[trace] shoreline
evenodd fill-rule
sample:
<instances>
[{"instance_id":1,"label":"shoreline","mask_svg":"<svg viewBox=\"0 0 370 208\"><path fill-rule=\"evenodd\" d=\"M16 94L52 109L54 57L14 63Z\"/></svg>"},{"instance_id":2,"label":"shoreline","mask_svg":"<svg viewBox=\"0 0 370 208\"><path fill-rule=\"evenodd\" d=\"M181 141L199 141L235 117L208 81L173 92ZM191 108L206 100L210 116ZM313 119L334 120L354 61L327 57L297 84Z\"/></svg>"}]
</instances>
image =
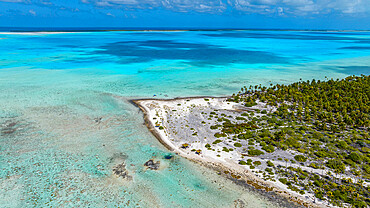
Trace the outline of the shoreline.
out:
<instances>
[{"instance_id":1,"label":"shoreline","mask_svg":"<svg viewBox=\"0 0 370 208\"><path fill-rule=\"evenodd\" d=\"M213 98L220 99L230 98L228 97L197 96L198 97L179 97L171 99L157 99L153 98L141 99L133 99L129 102L138 107L143 112L145 124L148 129L157 139L160 143L170 151L191 161L213 170L217 172L221 175L231 180L237 184L242 186L248 190L261 195L273 203L286 207L328 207L323 204L317 204L310 201L306 200L301 196L285 190L281 188L263 180L244 168L228 162L222 162L210 157L199 157L187 154L174 145L167 137L166 135L156 129L151 119L151 115L150 110L142 102L155 101L162 101L167 102L183 100L200 99L209 99Z\"/></svg>"}]
</instances>

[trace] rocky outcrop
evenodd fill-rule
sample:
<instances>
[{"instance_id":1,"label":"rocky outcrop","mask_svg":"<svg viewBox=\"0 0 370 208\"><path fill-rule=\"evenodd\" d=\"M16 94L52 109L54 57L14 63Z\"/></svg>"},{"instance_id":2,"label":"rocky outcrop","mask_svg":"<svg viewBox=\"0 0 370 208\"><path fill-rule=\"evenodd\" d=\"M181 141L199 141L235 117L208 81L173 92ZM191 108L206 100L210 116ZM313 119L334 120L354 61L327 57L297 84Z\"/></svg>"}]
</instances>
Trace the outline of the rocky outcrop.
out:
<instances>
[{"instance_id":1,"label":"rocky outcrop","mask_svg":"<svg viewBox=\"0 0 370 208\"><path fill-rule=\"evenodd\" d=\"M150 169L154 170L158 170L160 166L160 161L155 162L153 161L155 160L151 159L149 160L146 162L145 162L144 166L145 166Z\"/></svg>"},{"instance_id":2,"label":"rocky outcrop","mask_svg":"<svg viewBox=\"0 0 370 208\"><path fill-rule=\"evenodd\" d=\"M117 177L128 178L129 178L128 171L127 172L125 163L120 163L122 164L119 164L113 167L113 172Z\"/></svg>"}]
</instances>

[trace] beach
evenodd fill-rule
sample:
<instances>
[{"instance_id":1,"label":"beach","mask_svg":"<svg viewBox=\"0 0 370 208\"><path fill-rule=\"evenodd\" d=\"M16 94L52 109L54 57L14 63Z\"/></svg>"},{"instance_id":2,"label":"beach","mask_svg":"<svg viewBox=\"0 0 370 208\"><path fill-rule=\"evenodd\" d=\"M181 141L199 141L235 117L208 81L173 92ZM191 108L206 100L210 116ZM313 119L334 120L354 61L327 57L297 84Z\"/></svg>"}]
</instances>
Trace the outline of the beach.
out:
<instances>
[{"instance_id":1,"label":"beach","mask_svg":"<svg viewBox=\"0 0 370 208\"><path fill-rule=\"evenodd\" d=\"M196 108L204 109L209 108L213 109L215 108L230 111L240 111L242 107L228 103L226 97L216 98L218 97L196 97L191 98L180 98L164 100L165 99L155 99L133 100L132 102L138 106L143 112L146 125L151 132L158 140L162 144L169 150L187 159L201 164L223 174L227 177L242 182L238 184L248 184L257 189L262 189L265 193L272 192L276 194L275 199L281 197L298 205L302 205L306 207L332 207L323 201L320 202L314 199L314 196L309 194L300 195L288 189L281 183L262 180L261 176L255 174L249 169L238 164L236 158L240 158L240 153L233 152L232 154L220 155L211 151L207 151L205 144L210 141L196 137L196 139L189 139L190 135L177 134L169 129L174 126L181 128L181 124L165 121L168 116L169 112L177 112L180 118L186 120L186 112L192 111ZM200 149L201 153L197 154L189 149ZM190 148L186 149L182 148L183 143L189 144ZM263 109L263 106L257 106L253 109ZM190 126L195 123L187 122L186 124ZM161 125L165 129L159 129ZM202 141L197 144L198 139ZM158 118L160 121L158 124Z\"/></svg>"}]
</instances>

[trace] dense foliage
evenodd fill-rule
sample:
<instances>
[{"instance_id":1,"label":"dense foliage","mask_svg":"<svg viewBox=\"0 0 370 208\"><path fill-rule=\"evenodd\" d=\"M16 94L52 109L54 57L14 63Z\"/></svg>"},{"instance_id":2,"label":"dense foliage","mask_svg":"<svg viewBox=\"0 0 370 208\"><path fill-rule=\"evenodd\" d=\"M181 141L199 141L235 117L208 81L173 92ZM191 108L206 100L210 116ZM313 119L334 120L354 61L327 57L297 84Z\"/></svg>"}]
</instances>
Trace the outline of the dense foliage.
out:
<instances>
[{"instance_id":1,"label":"dense foliage","mask_svg":"<svg viewBox=\"0 0 370 208\"><path fill-rule=\"evenodd\" d=\"M320 174L310 174L304 171L290 167L290 171L275 167L278 177L293 190L301 194L307 191L314 193L317 198L328 200L336 205L350 204L356 207L363 207L370 206L369 188L363 186L363 181L370 181L370 143L369 139L370 113L370 76L361 76L350 76L342 80L310 81L302 81L288 85L271 85L270 87L256 86L245 87L238 93L229 98L227 102L235 102L244 105L247 111L238 116L234 121L220 116L217 121L220 123L211 128L221 130L214 135L218 138L227 137L232 137L239 141L247 140L249 145L259 144L262 148L256 149L250 146L245 147L249 156L256 156L280 150L291 150L298 153L294 158L295 162L308 167L325 170ZM341 174L348 176L349 180L341 178ZM240 147L242 142L236 142L235 146ZM255 105L265 106L263 110ZM299 177L301 177L302 182L297 182ZM267 171L272 174L272 168Z\"/></svg>"}]
</instances>

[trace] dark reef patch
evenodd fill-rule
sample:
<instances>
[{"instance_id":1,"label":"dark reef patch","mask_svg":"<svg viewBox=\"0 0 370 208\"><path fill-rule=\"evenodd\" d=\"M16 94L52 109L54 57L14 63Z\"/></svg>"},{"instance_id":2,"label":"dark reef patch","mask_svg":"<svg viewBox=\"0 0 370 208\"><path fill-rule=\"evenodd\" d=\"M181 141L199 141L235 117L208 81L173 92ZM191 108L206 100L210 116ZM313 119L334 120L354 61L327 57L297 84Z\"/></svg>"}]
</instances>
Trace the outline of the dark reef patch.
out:
<instances>
[{"instance_id":1,"label":"dark reef patch","mask_svg":"<svg viewBox=\"0 0 370 208\"><path fill-rule=\"evenodd\" d=\"M353 41L353 43L364 44L370 44L370 39L359 39L361 40Z\"/></svg>"},{"instance_id":2,"label":"dark reef patch","mask_svg":"<svg viewBox=\"0 0 370 208\"><path fill-rule=\"evenodd\" d=\"M342 47L338 49L342 49L357 50L370 50L370 47L368 46L351 46L347 47Z\"/></svg>"},{"instance_id":3,"label":"dark reef patch","mask_svg":"<svg viewBox=\"0 0 370 208\"><path fill-rule=\"evenodd\" d=\"M364 34L367 35L370 33L368 32L358 32L360 31L352 32L345 32L339 31L333 32L317 31L313 31L309 32L303 32L309 34L314 34L331 35L344 35L349 36L364 35Z\"/></svg>"},{"instance_id":4,"label":"dark reef patch","mask_svg":"<svg viewBox=\"0 0 370 208\"><path fill-rule=\"evenodd\" d=\"M260 38L277 39L299 40L335 40L333 41L340 40L360 40L360 38L350 37L333 36L329 35L314 35L299 33L301 34L282 34L284 33L279 34L271 33L272 34L267 33L245 32L224 32L222 33L218 33L202 34L205 36L212 37L239 38L255 38L262 39Z\"/></svg>"},{"instance_id":5,"label":"dark reef patch","mask_svg":"<svg viewBox=\"0 0 370 208\"><path fill-rule=\"evenodd\" d=\"M2 123L0 127L1 127L0 131L1 133L0 135L3 136L12 135L16 133L21 127L21 126L18 121L10 120L5 121L3 124Z\"/></svg>"},{"instance_id":6,"label":"dark reef patch","mask_svg":"<svg viewBox=\"0 0 370 208\"><path fill-rule=\"evenodd\" d=\"M151 159L149 160L146 162L145 162L144 166L145 166L150 169L153 170L158 170L160 166L160 161L155 162L153 161L155 160Z\"/></svg>"},{"instance_id":7,"label":"dark reef patch","mask_svg":"<svg viewBox=\"0 0 370 208\"><path fill-rule=\"evenodd\" d=\"M171 154L167 154L164 156L164 160L165 159L169 160L173 158L173 155Z\"/></svg>"},{"instance_id":8,"label":"dark reef patch","mask_svg":"<svg viewBox=\"0 0 370 208\"><path fill-rule=\"evenodd\" d=\"M120 63L125 64L143 62L148 62L156 60L182 60L188 64L200 66L219 65L225 65L234 63L249 64L257 64L261 63L270 64L277 64L288 63L288 59L284 57L281 57L269 52L254 50L247 50L228 48L216 45L203 44L197 43L190 43L178 42L167 40L148 40L146 41L124 41L112 43L100 47L100 49L93 52L94 55L99 54L104 54L113 55L120 58Z\"/></svg>"},{"instance_id":9,"label":"dark reef patch","mask_svg":"<svg viewBox=\"0 0 370 208\"><path fill-rule=\"evenodd\" d=\"M117 177L126 178L132 178L128 175L128 171L126 169L126 164L124 163L120 163L113 167L113 170L112 168L114 175L116 175Z\"/></svg>"},{"instance_id":10,"label":"dark reef patch","mask_svg":"<svg viewBox=\"0 0 370 208\"><path fill-rule=\"evenodd\" d=\"M361 74L368 75L370 74L370 66L339 66L339 71L346 74L361 75Z\"/></svg>"}]
</instances>

